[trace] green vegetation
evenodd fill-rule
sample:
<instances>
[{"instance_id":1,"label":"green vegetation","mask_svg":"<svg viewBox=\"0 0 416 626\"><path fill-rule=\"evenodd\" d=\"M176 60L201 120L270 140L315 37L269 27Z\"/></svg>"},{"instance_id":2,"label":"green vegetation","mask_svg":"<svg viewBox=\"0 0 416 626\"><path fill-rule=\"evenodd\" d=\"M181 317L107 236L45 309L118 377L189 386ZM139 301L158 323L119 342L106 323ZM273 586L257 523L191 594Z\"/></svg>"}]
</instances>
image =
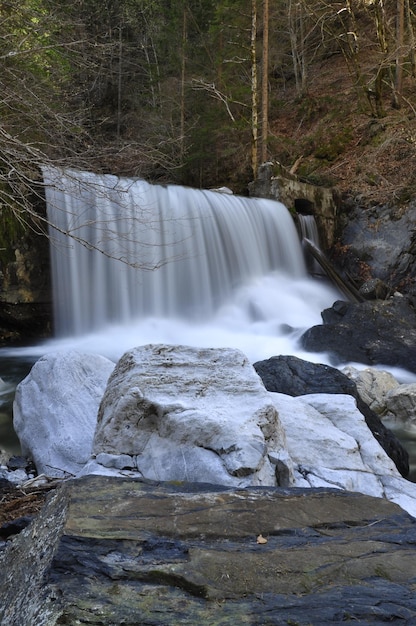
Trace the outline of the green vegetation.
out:
<instances>
[{"instance_id":1,"label":"green vegetation","mask_svg":"<svg viewBox=\"0 0 416 626\"><path fill-rule=\"evenodd\" d=\"M39 164L46 163L142 177L158 182L173 182L206 187L225 184L242 193L253 176L253 138L259 136L258 152L289 170L296 164L296 172L311 182L338 184L341 189L359 188L370 193L395 193L395 197L407 198L413 189L388 167L397 156L388 140L395 135L397 148L403 155L403 141L409 149L406 158L415 157L416 111L411 103L415 92L414 17L409 3L354 0L330 3L324 0L274 0L265 16L261 0L248 3L242 0L184 0L177 2L162 0L78 0L72 3L61 0L10 0L0 3L0 55L2 66L0 101L0 204L11 208L22 222L25 211L33 212L33 183L41 179ZM264 72L268 94L268 118L253 115L253 106L262 107L262 77ZM268 28L268 66L262 66L264 33ZM267 133L260 133L262 124L267 124Z\"/></svg>"}]
</instances>

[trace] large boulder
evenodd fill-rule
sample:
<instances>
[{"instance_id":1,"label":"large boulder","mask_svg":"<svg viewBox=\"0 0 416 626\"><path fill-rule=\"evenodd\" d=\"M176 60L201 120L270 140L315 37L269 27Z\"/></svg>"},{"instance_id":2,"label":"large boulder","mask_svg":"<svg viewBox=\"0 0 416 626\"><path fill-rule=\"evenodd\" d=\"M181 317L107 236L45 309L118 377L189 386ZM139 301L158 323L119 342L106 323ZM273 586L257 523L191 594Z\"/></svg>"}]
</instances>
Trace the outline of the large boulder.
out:
<instances>
[{"instance_id":1,"label":"large boulder","mask_svg":"<svg viewBox=\"0 0 416 626\"><path fill-rule=\"evenodd\" d=\"M385 414L384 419L389 422L397 424L398 426L414 432L416 427L416 383L400 385L389 392L385 399Z\"/></svg>"},{"instance_id":2,"label":"large boulder","mask_svg":"<svg viewBox=\"0 0 416 626\"><path fill-rule=\"evenodd\" d=\"M397 433L409 453L410 467L409 472L409 479L416 482L416 443L415 439L416 423L416 383L399 382L388 372L372 368L359 369L348 365L343 372L356 383L359 395L380 417L384 425Z\"/></svg>"},{"instance_id":3,"label":"large boulder","mask_svg":"<svg viewBox=\"0 0 416 626\"><path fill-rule=\"evenodd\" d=\"M416 425L416 383L407 383L401 384L388 372L371 368L360 370L351 366L348 366L342 370L348 377L356 383L357 390L362 400L368 403L380 416L383 422L403 431L404 430L414 433Z\"/></svg>"},{"instance_id":4,"label":"large boulder","mask_svg":"<svg viewBox=\"0 0 416 626\"><path fill-rule=\"evenodd\" d=\"M113 370L113 363L91 355L67 354L49 356L40 360L20 389L16 401L16 421L26 425L20 432L25 449L31 453L40 471L50 474L52 463L58 476L100 474L121 477L127 476L154 480L206 482L239 488L253 485L295 487L331 486L338 489L360 491L371 496L388 497L416 517L416 485L404 480L371 433L362 414L350 395L315 394L299 398L268 392L253 368L240 351L231 349L200 349L181 346L154 345L134 349L124 355ZM112 371L104 393L105 379Z\"/></svg>"},{"instance_id":5,"label":"large boulder","mask_svg":"<svg viewBox=\"0 0 416 626\"><path fill-rule=\"evenodd\" d=\"M312 327L303 334L300 341L303 348L311 352L322 352L329 353L337 364L356 362L368 365L382 365L400 367L406 370L416 373L416 312L408 299L402 296L397 296L385 301L377 300L358 303L335 302L333 306L322 313L323 324Z\"/></svg>"},{"instance_id":6,"label":"large boulder","mask_svg":"<svg viewBox=\"0 0 416 626\"><path fill-rule=\"evenodd\" d=\"M347 395L315 394L292 398L283 394L272 393L273 400L286 433L288 452L293 464L293 469L296 487L329 487L358 492L378 497L385 497L401 506L416 517L416 485L401 477L393 461L389 458L373 436L352 397Z\"/></svg>"},{"instance_id":7,"label":"large boulder","mask_svg":"<svg viewBox=\"0 0 416 626\"><path fill-rule=\"evenodd\" d=\"M96 424L96 417L100 401L104 393L108 379L114 368L114 363L104 357L97 355L70 351L46 355L37 361L26 378L17 386L13 410L13 417L14 428L19 438L23 454L33 459L39 474L44 474L50 477L64 477L78 474L90 457Z\"/></svg>"},{"instance_id":8,"label":"large boulder","mask_svg":"<svg viewBox=\"0 0 416 626\"><path fill-rule=\"evenodd\" d=\"M379 418L363 400L358 391L355 381L342 372L327 365L308 362L293 356L282 356L274 356L269 359L255 363L254 367L261 378L267 390L293 396L299 396L309 394L348 394L354 398L359 410L365 418L368 427L387 454L393 460L402 476L407 476L409 472L409 460L407 452L392 431L385 427ZM355 420L351 418L350 425L352 433L354 431Z\"/></svg>"},{"instance_id":9,"label":"large boulder","mask_svg":"<svg viewBox=\"0 0 416 626\"><path fill-rule=\"evenodd\" d=\"M292 624L323 626L345 623L375 624L399 622L414 625L416 618L416 601L414 592L416 527L414 520L395 505L384 500L338 490L254 488L236 490L198 484L153 484L130 479L90 476L63 483L50 499L34 524L20 534L0 556L0 621L3 626L52 626L56 624L127 625L266 624L273 626Z\"/></svg>"},{"instance_id":10,"label":"large boulder","mask_svg":"<svg viewBox=\"0 0 416 626\"><path fill-rule=\"evenodd\" d=\"M382 497L383 493L382 476L387 475L397 476L397 470L392 462L379 445L366 425L364 418L359 412L352 397L347 395L314 394L294 398L278 393L271 394L286 432L289 453L293 462L297 486L336 487Z\"/></svg>"},{"instance_id":11,"label":"large boulder","mask_svg":"<svg viewBox=\"0 0 416 626\"><path fill-rule=\"evenodd\" d=\"M150 345L133 349L125 354L117 364L101 402L92 452L95 458L85 471L97 471L101 468L130 469L149 479L158 480L189 480L239 486L258 484L276 485L276 472L286 476L291 472L288 465L283 472L281 466L287 458L285 437L276 411L270 397L244 354L234 349L199 349L182 346Z\"/></svg>"}]
</instances>

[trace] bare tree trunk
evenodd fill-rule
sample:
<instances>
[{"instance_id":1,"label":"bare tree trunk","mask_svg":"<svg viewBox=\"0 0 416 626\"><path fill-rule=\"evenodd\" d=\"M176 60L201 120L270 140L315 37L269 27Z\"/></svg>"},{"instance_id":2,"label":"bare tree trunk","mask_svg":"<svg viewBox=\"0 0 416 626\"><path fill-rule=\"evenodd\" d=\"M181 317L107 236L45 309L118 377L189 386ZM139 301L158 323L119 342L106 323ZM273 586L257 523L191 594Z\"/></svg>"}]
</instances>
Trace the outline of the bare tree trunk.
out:
<instances>
[{"instance_id":1,"label":"bare tree trunk","mask_svg":"<svg viewBox=\"0 0 416 626\"><path fill-rule=\"evenodd\" d=\"M296 89L297 94L300 94L301 91L300 84L298 67L297 54L298 56L297 46L296 25L296 21L293 16L293 4L292 0L288 0L288 23L292 57L293 67L295 77Z\"/></svg>"},{"instance_id":2,"label":"bare tree trunk","mask_svg":"<svg viewBox=\"0 0 416 626\"><path fill-rule=\"evenodd\" d=\"M405 0L406 12L406 17L408 38L410 50L410 55L412 76L416 78L416 46L415 37L412 24L412 12L410 6L410 0Z\"/></svg>"},{"instance_id":3,"label":"bare tree trunk","mask_svg":"<svg viewBox=\"0 0 416 626\"><path fill-rule=\"evenodd\" d=\"M302 11L302 5L299 1L295 3L291 0L288 1L288 23L292 57L296 86L297 95L301 95L304 91L306 86L306 69L307 65L306 60L304 22Z\"/></svg>"},{"instance_id":4,"label":"bare tree trunk","mask_svg":"<svg viewBox=\"0 0 416 626\"><path fill-rule=\"evenodd\" d=\"M119 52L118 75L117 96L117 128L116 130L117 142L120 142L121 130L121 120L122 98L122 71L123 53L123 49L122 34L123 26L120 21L119 30L119 40L118 44Z\"/></svg>"},{"instance_id":5,"label":"bare tree trunk","mask_svg":"<svg viewBox=\"0 0 416 626\"><path fill-rule=\"evenodd\" d=\"M252 106L252 120L251 124L252 130L252 158L251 160L254 179L257 177L258 163L258 89L257 66L256 40L257 36L257 0L252 0L251 33L251 84Z\"/></svg>"},{"instance_id":6,"label":"bare tree trunk","mask_svg":"<svg viewBox=\"0 0 416 626\"><path fill-rule=\"evenodd\" d=\"M396 60L395 83L393 98L393 106L399 109L401 105L403 78L403 56L404 34L404 0L397 0L396 30Z\"/></svg>"},{"instance_id":7,"label":"bare tree trunk","mask_svg":"<svg viewBox=\"0 0 416 626\"><path fill-rule=\"evenodd\" d=\"M307 60L305 28L305 19L304 8L301 2L297 7L298 18L299 22L300 42L300 51L298 54L298 60L300 69L301 83L301 93L304 93L306 89L307 75Z\"/></svg>"},{"instance_id":8,"label":"bare tree trunk","mask_svg":"<svg viewBox=\"0 0 416 626\"><path fill-rule=\"evenodd\" d=\"M381 61L379 65L374 83L375 88L374 92L375 98L376 113L378 117L382 117L384 114L382 96L383 98L383 88L386 69L384 64L386 55L388 50L388 46L386 34L384 0L375 0L375 14L377 35L382 55Z\"/></svg>"},{"instance_id":9,"label":"bare tree trunk","mask_svg":"<svg viewBox=\"0 0 416 626\"><path fill-rule=\"evenodd\" d=\"M262 61L262 129L261 152L261 162L267 162L268 133L268 93L269 85L268 86L269 45L268 37L269 31L269 0L263 0L263 38Z\"/></svg>"},{"instance_id":10,"label":"bare tree trunk","mask_svg":"<svg viewBox=\"0 0 416 626\"><path fill-rule=\"evenodd\" d=\"M186 8L184 3L183 8L182 37L182 44L181 75L181 81L180 104L180 151L181 163L182 165L185 151L185 88L186 66L186 52L187 30L187 23Z\"/></svg>"}]
</instances>

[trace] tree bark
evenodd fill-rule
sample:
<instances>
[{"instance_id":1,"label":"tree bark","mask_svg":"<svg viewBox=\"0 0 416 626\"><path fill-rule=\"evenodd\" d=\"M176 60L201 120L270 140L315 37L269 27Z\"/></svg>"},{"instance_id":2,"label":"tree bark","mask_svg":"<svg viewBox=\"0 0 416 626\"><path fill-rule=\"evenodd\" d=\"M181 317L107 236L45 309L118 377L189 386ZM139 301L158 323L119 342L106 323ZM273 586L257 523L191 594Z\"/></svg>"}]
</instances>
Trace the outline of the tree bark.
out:
<instances>
[{"instance_id":1,"label":"tree bark","mask_svg":"<svg viewBox=\"0 0 416 626\"><path fill-rule=\"evenodd\" d=\"M187 30L187 23L186 8L184 3L183 8L182 35L181 66L181 80L180 103L180 147L181 165L183 161L185 150L185 88L186 66L186 52Z\"/></svg>"},{"instance_id":2,"label":"tree bark","mask_svg":"<svg viewBox=\"0 0 416 626\"><path fill-rule=\"evenodd\" d=\"M385 17L384 0L376 0L375 5L375 16L377 35L382 55L381 61L378 68L374 83L375 101L376 111L377 117L381 117L384 115L383 102L383 85L386 72L385 62L385 58L388 51L388 45L386 33L386 24Z\"/></svg>"},{"instance_id":3,"label":"tree bark","mask_svg":"<svg viewBox=\"0 0 416 626\"><path fill-rule=\"evenodd\" d=\"M416 77L416 54L415 47L416 43L415 41L415 37L412 24L412 13L409 0L405 0L406 14L406 18L408 38L410 50L410 57L412 77Z\"/></svg>"},{"instance_id":4,"label":"tree bark","mask_svg":"<svg viewBox=\"0 0 416 626\"><path fill-rule=\"evenodd\" d=\"M269 30L269 0L263 0L263 41L262 64L262 129L261 152L261 159L262 163L267 162L268 132L268 70L269 60L268 62L269 50L268 34Z\"/></svg>"},{"instance_id":5,"label":"tree bark","mask_svg":"<svg viewBox=\"0 0 416 626\"><path fill-rule=\"evenodd\" d=\"M396 60L395 83L394 95L393 100L393 104L396 108L400 108L401 104L403 79L403 56L404 34L404 0L397 0L396 30Z\"/></svg>"},{"instance_id":6,"label":"tree bark","mask_svg":"<svg viewBox=\"0 0 416 626\"><path fill-rule=\"evenodd\" d=\"M252 0L251 41L251 84L252 106L252 120L251 124L252 128L252 167L254 178L257 176L258 162L258 89L257 66L256 40L257 36L257 0Z\"/></svg>"}]
</instances>

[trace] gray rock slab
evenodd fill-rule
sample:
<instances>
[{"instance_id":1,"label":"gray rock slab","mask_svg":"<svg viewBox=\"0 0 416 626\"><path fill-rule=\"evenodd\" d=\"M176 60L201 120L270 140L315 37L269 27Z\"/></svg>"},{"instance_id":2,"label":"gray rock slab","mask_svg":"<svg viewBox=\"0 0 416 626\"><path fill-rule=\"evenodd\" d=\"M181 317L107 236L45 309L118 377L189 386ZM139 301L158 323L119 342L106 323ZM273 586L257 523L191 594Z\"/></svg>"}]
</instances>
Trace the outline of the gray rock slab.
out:
<instances>
[{"instance_id":1,"label":"gray rock slab","mask_svg":"<svg viewBox=\"0 0 416 626\"><path fill-rule=\"evenodd\" d=\"M279 458L283 464L287 459L285 435L272 400L245 355L238 350L226 348L216 349L161 345L149 345L135 348L124 354L117 364L110 378L99 408L93 447L94 463L90 470L96 473L103 455L116 455L134 457L138 474L150 480L186 480L212 482L229 486L276 485L276 464L270 459ZM286 474L290 474L291 469L288 465Z\"/></svg>"},{"instance_id":2,"label":"gray rock slab","mask_svg":"<svg viewBox=\"0 0 416 626\"><path fill-rule=\"evenodd\" d=\"M0 619L3 626L74 624L138 625L217 624L292 624L322 626L347 622L373 624L402 620L409 624L416 620L416 561L413 556L416 537L416 521L397 506L385 500L331 489L291 489L256 487L235 490L211 485L184 483L163 483L97 476L88 476L63 483L49 499L36 521L19 535L0 556Z\"/></svg>"},{"instance_id":3,"label":"gray rock slab","mask_svg":"<svg viewBox=\"0 0 416 626\"><path fill-rule=\"evenodd\" d=\"M293 396L298 396L308 394L348 394L356 399L358 408L363 415L369 428L389 457L393 460L402 476L406 477L409 472L409 464L408 453L392 431L384 426L379 417L361 397L354 379L334 368L327 365L308 362L293 356L280 355L255 363L254 366L268 391L281 393Z\"/></svg>"},{"instance_id":4,"label":"gray rock slab","mask_svg":"<svg viewBox=\"0 0 416 626\"><path fill-rule=\"evenodd\" d=\"M45 474L50 477L60 477L78 474L90 457L95 429L98 408L109 377L114 368L114 363L101 355L69 351L55 353L46 355L37 361L26 378L17 387L13 409L15 430L19 438L23 454L33 459L39 474Z\"/></svg>"}]
</instances>

